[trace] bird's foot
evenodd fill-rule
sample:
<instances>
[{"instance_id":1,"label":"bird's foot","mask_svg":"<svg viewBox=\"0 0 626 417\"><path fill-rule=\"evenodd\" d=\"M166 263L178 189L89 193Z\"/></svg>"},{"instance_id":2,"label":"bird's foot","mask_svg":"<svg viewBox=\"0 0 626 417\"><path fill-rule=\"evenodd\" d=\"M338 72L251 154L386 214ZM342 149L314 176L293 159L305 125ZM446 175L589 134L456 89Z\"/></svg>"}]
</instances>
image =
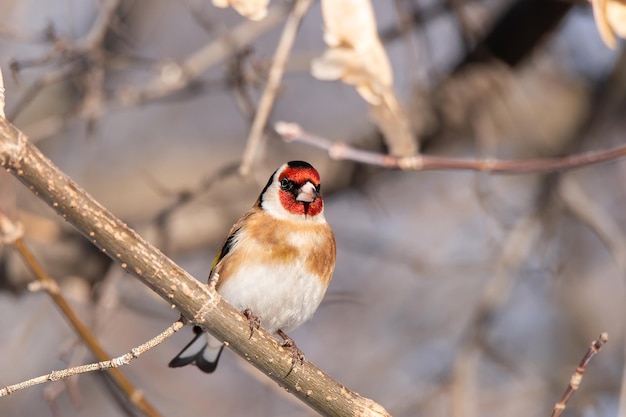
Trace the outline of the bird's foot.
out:
<instances>
[{"instance_id":1,"label":"bird's foot","mask_svg":"<svg viewBox=\"0 0 626 417\"><path fill-rule=\"evenodd\" d=\"M277 334L285 340L281 346L290 350L292 354L292 365L289 374L293 370L295 366L298 362L302 365L304 361L305 357L303 353L297 346L294 340L287 335L286 333L281 330L277 330Z\"/></svg>"},{"instance_id":2,"label":"bird's foot","mask_svg":"<svg viewBox=\"0 0 626 417\"><path fill-rule=\"evenodd\" d=\"M261 318L255 315L254 314L251 309L245 309L242 313L246 318L249 322L250 334L250 339L252 337L254 330L259 329L261 322Z\"/></svg>"}]
</instances>

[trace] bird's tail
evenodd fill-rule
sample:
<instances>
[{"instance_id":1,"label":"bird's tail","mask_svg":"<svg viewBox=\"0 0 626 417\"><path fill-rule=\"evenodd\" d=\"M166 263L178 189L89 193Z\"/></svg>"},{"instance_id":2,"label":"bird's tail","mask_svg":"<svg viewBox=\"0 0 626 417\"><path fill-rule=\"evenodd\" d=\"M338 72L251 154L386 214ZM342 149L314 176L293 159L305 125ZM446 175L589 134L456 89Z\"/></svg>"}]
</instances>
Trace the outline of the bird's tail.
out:
<instances>
[{"instance_id":1,"label":"bird's tail","mask_svg":"<svg viewBox=\"0 0 626 417\"><path fill-rule=\"evenodd\" d=\"M198 368L207 373L212 373L216 369L218 361L223 349L223 344L207 333L206 340L202 337L204 333L198 326L194 326L194 330L195 336L181 351L177 356L170 361L169 367L182 367L194 363Z\"/></svg>"}]
</instances>

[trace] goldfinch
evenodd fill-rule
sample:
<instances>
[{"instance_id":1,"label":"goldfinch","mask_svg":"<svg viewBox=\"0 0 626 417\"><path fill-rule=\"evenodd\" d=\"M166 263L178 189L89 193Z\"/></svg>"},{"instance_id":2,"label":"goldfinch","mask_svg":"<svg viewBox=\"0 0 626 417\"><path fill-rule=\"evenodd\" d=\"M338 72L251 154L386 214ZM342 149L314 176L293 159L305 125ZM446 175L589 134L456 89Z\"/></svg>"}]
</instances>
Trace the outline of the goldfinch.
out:
<instances>
[{"instance_id":1,"label":"goldfinch","mask_svg":"<svg viewBox=\"0 0 626 417\"><path fill-rule=\"evenodd\" d=\"M329 284L335 267L336 249L334 235L324 216L324 207L320 189L320 178L318 173L308 162L292 161L282 165L270 178L253 207L236 222L215 259L209 277L209 282L226 301L244 313L250 321L251 331L260 325L269 332L281 336L284 341L283 346L292 349L294 366L298 359L301 363L304 357L295 343L287 334L311 318L321 302ZM169 367L180 367L193 363L204 372L210 373L215 370L224 345L213 336L206 334L206 341L199 327L194 327L195 338L169 363Z\"/></svg>"}]
</instances>

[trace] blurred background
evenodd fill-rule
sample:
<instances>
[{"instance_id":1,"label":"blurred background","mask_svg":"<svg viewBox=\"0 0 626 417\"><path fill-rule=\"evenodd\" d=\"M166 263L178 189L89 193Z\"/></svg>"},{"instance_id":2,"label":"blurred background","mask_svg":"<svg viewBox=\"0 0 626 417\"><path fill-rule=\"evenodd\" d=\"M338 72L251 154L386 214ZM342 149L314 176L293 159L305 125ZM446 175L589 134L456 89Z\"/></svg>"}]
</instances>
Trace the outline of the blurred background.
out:
<instances>
[{"instance_id":1,"label":"blurred background","mask_svg":"<svg viewBox=\"0 0 626 417\"><path fill-rule=\"evenodd\" d=\"M448 157L521 159L582 153L623 145L626 125L626 58L611 20L587 3L568 0L381 0L365 1L312 2L297 31L264 132L247 162L248 176L239 174L276 51L294 3L287 1L231 1L233 7L217 8L208 0L0 0L0 62L7 91L7 115L44 153L105 206L204 283L214 256L232 224L251 206L271 173L284 161L303 158L321 171L327 218L336 233L338 262L329 292L312 321L291 334L307 358L353 390L380 403L394 416L548 416L592 340L606 330L610 341L588 367L582 385L568 405L566 416L626 416L626 392L622 393L625 354L626 202L626 165L620 161L560 173L493 176L469 171L401 172L330 159L326 152L303 144L285 142L271 129L276 120L295 122L317 135L377 152L406 156L415 152ZM25 225L25 241L108 352L117 357L159 333L179 316L176 311L103 255L9 175L0 172L0 209ZM166 365L188 340L191 330L187 328L122 369L163 416L308 416L316 414L228 350L215 374L206 376L194 367L171 369ZM33 277L15 250L5 245L0 248L0 387L60 369L94 360L47 295L26 289ZM0 399L0 416L140 416L103 374L93 373L63 381L36 386Z\"/></svg>"}]
</instances>

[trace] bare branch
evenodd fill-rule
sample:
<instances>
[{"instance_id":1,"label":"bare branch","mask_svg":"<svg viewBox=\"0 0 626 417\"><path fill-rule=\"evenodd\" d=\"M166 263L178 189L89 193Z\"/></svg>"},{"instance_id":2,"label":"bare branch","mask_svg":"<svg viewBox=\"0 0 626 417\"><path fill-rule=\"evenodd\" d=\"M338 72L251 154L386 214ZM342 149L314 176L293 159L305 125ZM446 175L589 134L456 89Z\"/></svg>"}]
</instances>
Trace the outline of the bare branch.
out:
<instances>
[{"instance_id":1,"label":"bare branch","mask_svg":"<svg viewBox=\"0 0 626 417\"><path fill-rule=\"evenodd\" d=\"M464 159L429 156L424 154L405 157L399 157L358 149L343 142L334 142L327 139L305 131L298 125L293 123L279 122L274 125L276 130L287 142L301 142L327 151L331 159L339 160L349 160L357 162L386 168L413 171L440 170L461 170L478 171L491 173L510 174L539 173L574 169L609 161L613 161L626 156L626 145L619 146L611 149L561 157L520 160L478 159Z\"/></svg>"},{"instance_id":2,"label":"bare branch","mask_svg":"<svg viewBox=\"0 0 626 417\"><path fill-rule=\"evenodd\" d=\"M50 381L54 382L71 376L94 371L112 370L124 365L129 364L132 360L166 340L183 327L184 325L182 321L177 321L159 335L145 343L133 349L124 355L105 361L74 367L52 372L46 375L41 376L16 384L8 386L0 390L0 397L6 396L19 390Z\"/></svg>"},{"instance_id":3,"label":"bare branch","mask_svg":"<svg viewBox=\"0 0 626 417\"><path fill-rule=\"evenodd\" d=\"M555 404L552 417L559 417L565 409L568 401L571 396L579 387L581 383L585 369L590 360L597 354L608 340L608 333L602 333L597 339L592 342L587 352L584 356L575 372L571 378L568 386L560 401Z\"/></svg>"}]
</instances>

